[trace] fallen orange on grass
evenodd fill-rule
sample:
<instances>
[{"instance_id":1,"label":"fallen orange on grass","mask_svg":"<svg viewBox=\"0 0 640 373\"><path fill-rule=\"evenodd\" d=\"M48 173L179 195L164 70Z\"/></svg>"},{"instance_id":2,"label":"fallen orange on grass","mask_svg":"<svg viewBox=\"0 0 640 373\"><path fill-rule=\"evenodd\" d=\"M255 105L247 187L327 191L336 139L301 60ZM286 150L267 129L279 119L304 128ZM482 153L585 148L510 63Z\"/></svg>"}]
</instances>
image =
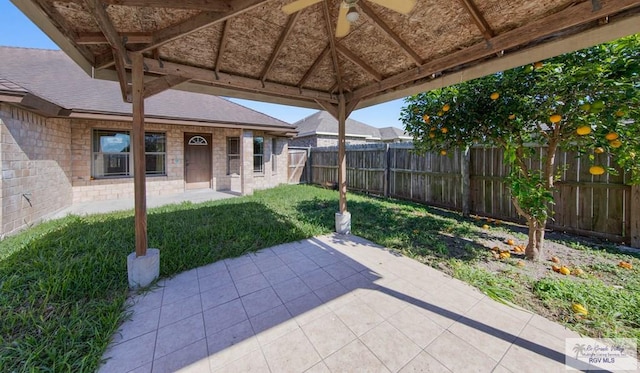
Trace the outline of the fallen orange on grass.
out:
<instances>
[{"instance_id":1,"label":"fallen orange on grass","mask_svg":"<svg viewBox=\"0 0 640 373\"><path fill-rule=\"evenodd\" d=\"M551 259L552 262L555 263L560 263L560 259L558 257L554 256Z\"/></svg>"},{"instance_id":2,"label":"fallen orange on grass","mask_svg":"<svg viewBox=\"0 0 640 373\"><path fill-rule=\"evenodd\" d=\"M514 240L512 239L507 239L506 242L508 245L514 246L515 244Z\"/></svg>"},{"instance_id":3,"label":"fallen orange on grass","mask_svg":"<svg viewBox=\"0 0 640 373\"><path fill-rule=\"evenodd\" d=\"M559 273L563 274L564 275L569 275L571 272L569 268L565 266L562 266L559 271Z\"/></svg>"},{"instance_id":4,"label":"fallen orange on grass","mask_svg":"<svg viewBox=\"0 0 640 373\"><path fill-rule=\"evenodd\" d=\"M589 313L588 312L585 307L578 303L573 303L572 305L572 309L575 314L577 314L585 316Z\"/></svg>"},{"instance_id":5,"label":"fallen orange on grass","mask_svg":"<svg viewBox=\"0 0 640 373\"><path fill-rule=\"evenodd\" d=\"M618 264L618 266L622 268L629 269L629 270L633 268L632 264L629 262L624 261L620 261Z\"/></svg>"}]
</instances>

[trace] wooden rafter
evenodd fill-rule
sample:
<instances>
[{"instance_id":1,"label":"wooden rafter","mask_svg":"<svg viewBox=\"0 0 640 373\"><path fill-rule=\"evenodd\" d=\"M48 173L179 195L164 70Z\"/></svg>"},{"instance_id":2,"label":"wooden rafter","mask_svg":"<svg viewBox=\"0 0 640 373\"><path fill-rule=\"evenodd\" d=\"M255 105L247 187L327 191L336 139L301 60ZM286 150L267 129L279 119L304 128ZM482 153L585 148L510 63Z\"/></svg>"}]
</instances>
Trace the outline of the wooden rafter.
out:
<instances>
[{"instance_id":1,"label":"wooden rafter","mask_svg":"<svg viewBox=\"0 0 640 373\"><path fill-rule=\"evenodd\" d=\"M206 69L178 64L164 61L160 62L154 59L144 58L144 65L148 73L162 75L173 75L219 87L223 87L252 92L263 93L313 102L317 99L333 102L336 101L335 97L325 92L308 89L301 89L296 87L270 82L265 82L255 79L222 73L217 74L213 71Z\"/></svg>"},{"instance_id":2,"label":"wooden rafter","mask_svg":"<svg viewBox=\"0 0 640 373\"><path fill-rule=\"evenodd\" d=\"M336 44L334 37L328 5L326 1L323 4L323 8L326 30L328 36L331 56L335 74L336 74L336 81L338 85L338 89L342 92L343 83L342 82L342 75L339 67L337 55Z\"/></svg>"},{"instance_id":3,"label":"wooden rafter","mask_svg":"<svg viewBox=\"0 0 640 373\"><path fill-rule=\"evenodd\" d=\"M179 84L185 82L189 80L188 78L180 77L178 76L169 75L157 78L149 82L146 82L144 86L143 98L147 98L162 92Z\"/></svg>"},{"instance_id":4,"label":"wooden rafter","mask_svg":"<svg viewBox=\"0 0 640 373\"><path fill-rule=\"evenodd\" d=\"M393 31L381 18L377 16L369 6L364 1L359 3L359 7L365 15L373 21L375 25L383 31L389 38L392 41L409 57L419 66L423 63L422 58Z\"/></svg>"},{"instance_id":5,"label":"wooden rafter","mask_svg":"<svg viewBox=\"0 0 640 373\"><path fill-rule=\"evenodd\" d=\"M379 83L360 88L353 92L351 98L361 99L411 82L415 82L434 74L484 58L492 54L511 49L576 26L589 22L595 21L615 13L637 6L637 0L611 0L601 1L602 7L599 11L595 11L589 1L580 3L541 19L532 22L523 26L498 35L486 42L479 43L437 59L428 62L420 66L385 79Z\"/></svg>"},{"instance_id":6,"label":"wooden rafter","mask_svg":"<svg viewBox=\"0 0 640 373\"><path fill-rule=\"evenodd\" d=\"M324 59L331 50L331 48L330 44L327 44L327 45L316 59L311 66L297 84L298 87L302 87Z\"/></svg>"},{"instance_id":7,"label":"wooden rafter","mask_svg":"<svg viewBox=\"0 0 640 373\"><path fill-rule=\"evenodd\" d=\"M223 28L222 33L220 37L216 59L215 64L215 70L216 74L220 72L222 60L227 44L227 39L229 31L231 20L225 20Z\"/></svg>"},{"instance_id":8,"label":"wooden rafter","mask_svg":"<svg viewBox=\"0 0 640 373\"><path fill-rule=\"evenodd\" d=\"M231 10L230 1L222 0L103 0L104 3L114 5L120 5L142 7L174 8L179 9L187 9L207 11L225 12Z\"/></svg>"},{"instance_id":9,"label":"wooden rafter","mask_svg":"<svg viewBox=\"0 0 640 373\"><path fill-rule=\"evenodd\" d=\"M90 11L98 25L98 26L112 48L117 52L116 55L120 58L127 60L129 59L127 51L121 37L115 28L103 4L100 0L85 0L86 5Z\"/></svg>"},{"instance_id":10,"label":"wooden rafter","mask_svg":"<svg viewBox=\"0 0 640 373\"><path fill-rule=\"evenodd\" d=\"M485 38L485 39L489 40L496 35L486 20L480 12L473 0L459 0L469 14L476 25Z\"/></svg>"},{"instance_id":11,"label":"wooden rafter","mask_svg":"<svg viewBox=\"0 0 640 373\"><path fill-rule=\"evenodd\" d=\"M124 102L131 102L132 98L132 94L131 87L127 78L126 70L124 66L123 59L117 56L117 51L113 48L112 52L114 56L114 59L116 67L116 71L121 91L121 94Z\"/></svg>"},{"instance_id":12,"label":"wooden rafter","mask_svg":"<svg viewBox=\"0 0 640 373\"><path fill-rule=\"evenodd\" d=\"M102 32L92 32L90 33L81 33L77 35L74 41L79 45L109 44L109 42L105 36ZM125 44L141 44L148 43L152 42L152 35L149 33L139 32L131 33L119 33L119 39Z\"/></svg>"},{"instance_id":13,"label":"wooden rafter","mask_svg":"<svg viewBox=\"0 0 640 373\"><path fill-rule=\"evenodd\" d=\"M358 66L379 82L383 79L382 75L370 66L363 60L348 49L340 44L336 44L336 50L345 57L352 62Z\"/></svg>"},{"instance_id":14,"label":"wooden rafter","mask_svg":"<svg viewBox=\"0 0 640 373\"><path fill-rule=\"evenodd\" d=\"M284 43L290 34L301 12L297 12L289 16L287 23L278 40L274 49L273 50L268 62L265 66L261 74L261 80L265 81L267 76L269 73L279 55Z\"/></svg>"}]
</instances>

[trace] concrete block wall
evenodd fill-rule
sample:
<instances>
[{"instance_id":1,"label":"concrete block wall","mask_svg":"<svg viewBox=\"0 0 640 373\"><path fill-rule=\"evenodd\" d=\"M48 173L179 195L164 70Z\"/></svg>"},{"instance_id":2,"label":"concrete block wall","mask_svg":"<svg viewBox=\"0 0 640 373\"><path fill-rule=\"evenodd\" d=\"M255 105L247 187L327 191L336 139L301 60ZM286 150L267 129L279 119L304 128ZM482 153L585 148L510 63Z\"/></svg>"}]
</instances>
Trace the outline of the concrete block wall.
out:
<instances>
[{"instance_id":1,"label":"concrete block wall","mask_svg":"<svg viewBox=\"0 0 640 373\"><path fill-rule=\"evenodd\" d=\"M0 103L0 156L2 168L2 185L0 234L8 234L29 226L71 204L72 198L71 173L71 133L68 119L47 118L8 104Z\"/></svg>"}]
</instances>

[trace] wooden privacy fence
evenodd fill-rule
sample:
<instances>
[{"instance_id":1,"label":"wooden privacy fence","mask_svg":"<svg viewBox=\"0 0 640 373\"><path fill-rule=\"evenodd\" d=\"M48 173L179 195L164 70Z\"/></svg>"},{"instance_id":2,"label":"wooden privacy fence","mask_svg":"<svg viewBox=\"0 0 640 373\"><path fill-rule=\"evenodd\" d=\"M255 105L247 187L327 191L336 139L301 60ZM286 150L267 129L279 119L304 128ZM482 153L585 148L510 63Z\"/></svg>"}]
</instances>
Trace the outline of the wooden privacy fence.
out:
<instances>
[{"instance_id":1,"label":"wooden privacy fence","mask_svg":"<svg viewBox=\"0 0 640 373\"><path fill-rule=\"evenodd\" d=\"M460 150L452 150L445 156L435 153L420 155L414 153L411 144L373 144L347 147L347 186L351 190L413 201L494 218L524 223L513 207L509 190L504 182L509 170L503 159L503 154L500 149L479 147L470 149L467 154ZM553 229L586 235L592 235L640 247L640 188L627 185L627 174L594 176L587 171L591 164L587 159L572 152L558 151L556 155L556 169L561 171L562 181L556 183L554 213L547 225ZM310 183L327 186L337 182L337 147L325 148L311 148L307 165L310 169ZM528 166L534 169L541 167L544 154L544 148L533 148L534 154ZM613 166L612 160L607 155L598 155L596 163Z\"/></svg>"},{"instance_id":2,"label":"wooden privacy fence","mask_svg":"<svg viewBox=\"0 0 640 373\"><path fill-rule=\"evenodd\" d=\"M309 176L310 172L309 164L308 160L309 154L311 148L299 147L288 147L288 183L293 184L308 183L310 178Z\"/></svg>"}]
</instances>

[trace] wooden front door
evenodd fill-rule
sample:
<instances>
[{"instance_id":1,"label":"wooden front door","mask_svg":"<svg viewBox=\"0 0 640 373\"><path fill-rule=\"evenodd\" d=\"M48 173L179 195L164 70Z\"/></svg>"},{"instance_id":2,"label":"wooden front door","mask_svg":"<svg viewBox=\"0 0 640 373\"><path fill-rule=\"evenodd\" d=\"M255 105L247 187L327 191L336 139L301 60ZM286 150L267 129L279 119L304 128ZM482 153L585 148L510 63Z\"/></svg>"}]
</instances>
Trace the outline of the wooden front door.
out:
<instances>
[{"instance_id":1,"label":"wooden front door","mask_svg":"<svg viewBox=\"0 0 640 373\"><path fill-rule=\"evenodd\" d=\"M186 189L211 188L212 167L211 135L201 134L185 133L185 173Z\"/></svg>"}]
</instances>

